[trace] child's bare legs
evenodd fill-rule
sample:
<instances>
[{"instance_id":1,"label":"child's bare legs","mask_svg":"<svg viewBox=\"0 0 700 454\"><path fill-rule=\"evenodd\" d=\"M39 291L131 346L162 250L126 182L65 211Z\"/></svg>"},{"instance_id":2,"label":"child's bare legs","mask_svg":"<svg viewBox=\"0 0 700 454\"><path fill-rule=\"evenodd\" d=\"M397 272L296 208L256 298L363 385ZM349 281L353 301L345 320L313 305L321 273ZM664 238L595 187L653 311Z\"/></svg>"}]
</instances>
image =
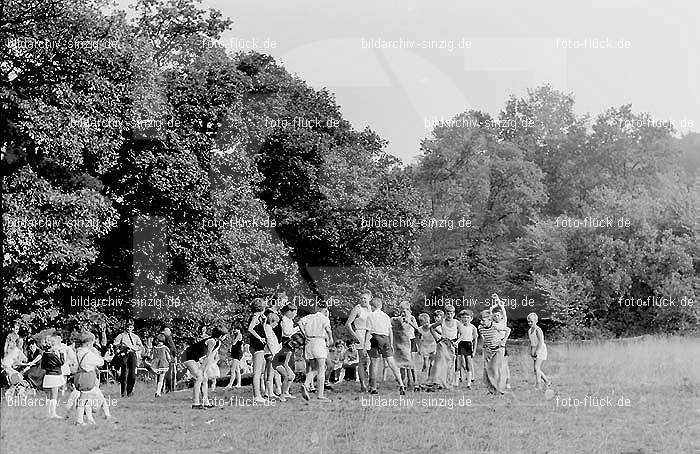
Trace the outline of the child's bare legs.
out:
<instances>
[{"instance_id":1,"label":"child's bare legs","mask_svg":"<svg viewBox=\"0 0 700 454\"><path fill-rule=\"evenodd\" d=\"M511 389L510 380L510 373L508 356L504 356L504 360L502 373L505 375L505 386L507 389Z\"/></svg>"},{"instance_id":2,"label":"child's bare legs","mask_svg":"<svg viewBox=\"0 0 700 454\"><path fill-rule=\"evenodd\" d=\"M275 372L272 366L272 359L266 359L265 369L266 387L265 385L267 396L271 398L274 397L274 378Z\"/></svg>"},{"instance_id":3,"label":"child's bare legs","mask_svg":"<svg viewBox=\"0 0 700 454\"><path fill-rule=\"evenodd\" d=\"M185 362L185 365L190 373L195 379L193 390L193 405L201 405L201 398L202 384L206 379L203 374L203 370L202 372L195 361L190 360Z\"/></svg>"},{"instance_id":4,"label":"child's bare legs","mask_svg":"<svg viewBox=\"0 0 700 454\"><path fill-rule=\"evenodd\" d=\"M471 389L471 384L474 379L474 364L472 356L467 356L466 358L467 372L467 380L468 384L467 387Z\"/></svg>"},{"instance_id":5,"label":"child's bare legs","mask_svg":"<svg viewBox=\"0 0 700 454\"><path fill-rule=\"evenodd\" d=\"M235 387L241 387L241 374L240 363L238 359L233 359L230 371L230 382L226 385L225 389L230 389L234 387L234 380L236 380L236 384Z\"/></svg>"},{"instance_id":6,"label":"child's bare legs","mask_svg":"<svg viewBox=\"0 0 700 454\"><path fill-rule=\"evenodd\" d=\"M81 425L85 424L84 420L84 416L86 407L85 397L84 397L79 393L78 392L79 396L77 400L76 415L76 423L77 425Z\"/></svg>"},{"instance_id":7,"label":"child's bare legs","mask_svg":"<svg viewBox=\"0 0 700 454\"><path fill-rule=\"evenodd\" d=\"M63 417L57 415L56 409L57 409L58 398L59 390L59 386L54 388L50 388L48 393L49 401L47 402L48 416L50 418L63 419Z\"/></svg>"},{"instance_id":8,"label":"child's bare legs","mask_svg":"<svg viewBox=\"0 0 700 454\"><path fill-rule=\"evenodd\" d=\"M95 396L96 408L95 413L99 412L99 409L102 408L104 415L105 419L109 419L112 418L109 407L108 403L101 390L98 388L95 392Z\"/></svg>"},{"instance_id":9,"label":"child's bare legs","mask_svg":"<svg viewBox=\"0 0 700 454\"><path fill-rule=\"evenodd\" d=\"M345 368L341 366L339 370L338 371L338 377L337 381L338 383L342 383L344 381L345 373Z\"/></svg>"},{"instance_id":10,"label":"child's bare legs","mask_svg":"<svg viewBox=\"0 0 700 454\"><path fill-rule=\"evenodd\" d=\"M539 389L540 381L541 380L546 384L544 385L549 385L549 380L546 376L541 370L541 366L544 360L543 360L539 358L534 358L534 369L536 380L537 386Z\"/></svg>"},{"instance_id":11,"label":"child's bare legs","mask_svg":"<svg viewBox=\"0 0 700 454\"><path fill-rule=\"evenodd\" d=\"M399 387L404 387L404 382L402 378L401 373L398 368L392 355L389 357L385 358L385 362L388 367L393 373L396 379L399 383ZM385 371L386 373L386 369L385 367Z\"/></svg>"},{"instance_id":12,"label":"child's bare legs","mask_svg":"<svg viewBox=\"0 0 700 454\"><path fill-rule=\"evenodd\" d=\"M155 397L160 397L162 393L163 387L164 387L165 373L159 372L158 374L157 372L156 388Z\"/></svg>"},{"instance_id":13,"label":"child's bare legs","mask_svg":"<svg viewBox=\"0 0 700 454\"><path fill-rule=\"evenodd\" d=\"M262 399L261 389L262 389L261 383L265 367L265 360L264 355L262 351L258 352L255 352L253 356L253 384L254 398L260 400Z\"/></svg>"}]
</instances>

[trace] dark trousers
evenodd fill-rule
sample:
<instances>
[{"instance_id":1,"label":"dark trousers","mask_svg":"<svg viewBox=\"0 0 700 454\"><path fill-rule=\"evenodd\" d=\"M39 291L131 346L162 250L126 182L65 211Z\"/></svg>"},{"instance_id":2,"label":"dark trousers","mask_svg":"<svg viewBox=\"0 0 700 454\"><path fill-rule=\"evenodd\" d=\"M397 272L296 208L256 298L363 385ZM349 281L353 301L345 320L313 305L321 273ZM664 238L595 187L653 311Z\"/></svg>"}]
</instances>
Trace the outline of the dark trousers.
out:
<instances>
[{"instance_id":1,"label":"dark trousers","mask_svg":"<svg viewBox=\"0 0 700 454\"><path fill-rule=\"evenodd\" d=\"M169 365L168 371L166 372L164 380L164 384L165 392L169 392L174 391L174 386L176 381L175 378L175 365L172 361Z\"/></svg>"},{"instance_id":2,"label":"dark trousers","mask_svg":"<svg viewBox=\"0 0 700 454\"><path fill-rule=\"evenodd\" d=\"M135 352L130 351L123 359L120 369L120 376L121 394L123 398L126 395L130 395L133 391L136 379L137 357Z\"/></svg>"}]
</instances>

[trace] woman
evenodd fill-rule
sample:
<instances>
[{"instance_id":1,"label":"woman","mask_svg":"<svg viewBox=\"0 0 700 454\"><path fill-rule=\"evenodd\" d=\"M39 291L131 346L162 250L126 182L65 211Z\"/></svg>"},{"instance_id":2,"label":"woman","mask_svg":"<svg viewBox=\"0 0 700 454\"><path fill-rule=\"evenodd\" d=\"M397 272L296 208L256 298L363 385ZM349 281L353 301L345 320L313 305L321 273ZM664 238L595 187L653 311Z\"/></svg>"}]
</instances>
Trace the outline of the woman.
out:
<instances>
[{"instance_id":1,"label":"woman","mask_svg":"<svg viewBox=\"0 0 700 454\"><path fill-rule=\"evenodd\" d=\"M263 376L266 367L265 350L266 341L264 328L266 321L264 313L266 306L265 300L261 298L255 298L252 303L252 315L248 327L250 349L253 360L253 383L254 401L260 403L266 402L262 397L261 389L265 386L262 384Z\"/></svg>"},{"instance_id":2,"label":"woman","mask_svg":"<svg viewBox=\"0 0 700 454\"><path fill-rule=\"evenodd\" d=\"M195 378L192 409L213 408L208 399L208 378L205 373L211 364L213 364L218 353L222 341L228 333L228 330L224 327L217 326L212 329L211 337L199 340L185 349L183 356L184 364L189 372Z\"/></svg>"},{"instance_id":3,"label":"woman","mask_svg":"<svg viewBox=\"0 0 700 454\"><path fill-rule=\"evenodd\" d=\"M242 380L241 371L241 364L240 362L243 356L243 339L240 331L237 327L233 329L233 340L230 349L231 362L230 376L230 380L224 389L232 389L234 386L234 379L236 383L235 387L240 389Z\"/></svg>"},{"instance_id":4,"label":"woman","mask_svg":"<svg viewBox=\"0 0 700 454\"><path fill-rule=\"evenodd\" d=\"M23 338L19 335L20 327L21 327L19 322L16 322L13 326L13 330L6 337L4 345L3 356L6 355L11 347L17 347L21 352L23 349Z\"/></svg>"}]
</instances>

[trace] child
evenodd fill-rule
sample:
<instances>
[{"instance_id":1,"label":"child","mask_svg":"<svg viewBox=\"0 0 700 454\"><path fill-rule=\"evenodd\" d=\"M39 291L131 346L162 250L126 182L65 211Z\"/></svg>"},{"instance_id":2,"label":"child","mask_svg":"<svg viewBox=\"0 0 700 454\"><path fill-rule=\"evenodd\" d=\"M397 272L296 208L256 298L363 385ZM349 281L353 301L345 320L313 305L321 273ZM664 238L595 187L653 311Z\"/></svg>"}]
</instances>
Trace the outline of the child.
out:
<instances>
[{"instance_id":1,"label":"child","mask_svg":"<svg viewBox=\"0 0 700 454\"><path fill-rule=\"evenodd\" d=\"M213 359L205 370L204 372L209 384L209 388L210 388L212 392L216 390L217 380L220 376L220 369L218 365L219 357L219 352L217 351L214 356Z\"/></svg>"},{"instance_id":2,"label":"child","mask_svg":"<svg viewBox=\"0 0 700 454\"><path fill-rule=\"evenodd\" d=\"M342 382L344 378L343 360L345 356L345 343L341 340L337 340L335 346L335 355L333 359L332 366L332 377L330 378L335 378L335 382Z\"/></svg>"},{"instance_id":3,"label":"child","mask_svg":"<svg viewBox=\"0 0 700 454\"><path fill-rule=\"evenodd\" d=\"M230 348L231 365L230 372L230 378L229 382L224 389L230 389L234 387L234 381L236 382L235 387L240 389L241 385L242 375L241 361L243 357L243 351L242 347L243 345L242 334L238 328L234 328L232 336L233 339Z\"/></svg>"},{"instance_id":4,"label":"child","mask_svg":"<svg viewBox=\"0 0 700 454\"><path fill-rule=\"evenodd\" d=\"M347 348L344 355L340 381L344 379L346 369L347 370L351 370L353 372L355 381L358 382L360 381L358 370L359 362L359 352L357 348L358 344L357 341L349 340L345 343L347 344Z\"/></svg>"},{"instance_id":5,"label":"child","mask_svg":"<svg viewBox=\"0 0 700 454\"><path fill-rule=\"evenodd\" d=\"M244 374L253 373L252 366L252 359L253 359L249 344L245 343L243 346L243 354L241 362L241 373Z\"/></svg>"},{"instance_id":6,"label":"child","mask_svg":"<svg viewBox=\"0 0 700 454\"><path fill-rule=\"evenodd\" d=\"M61 341L61 337L52 335L46 338L44 346L45 350L41 360L41 366L45 373L42 384L44 389L47 390L47 397L49 398L47 402L48 418L57 419L65 419L65 417L57 415L57 405L59 390L65 383L65 378L61 370L65 360L60 356L59 348Z\"/></svg>"},{"instance_id":7,"label":"child","mask_svg":"<svg viewBox=\"0 0 700 454\"><path fill-rule=\"evenodd\" d=\"M476 328L471 322L473 318L473 312L470 310L461 310L458 318L461 323L458 327L459 335L457 350L457 363L459 374L459 380L463 382L463 372L466 368L467 374L467 388L471 390L471 384L474 380L473 375L474 369L473 360L473 356L476 350L476 346L478 337L478 333Z\"/></svg>"},{"instance_id":8,"label":"child","mask_svg":"<svg viewBox=\"0 0 700 454\"><path fill-rule=\"evenodd\" d=\"M484 359L484 382L488 389L489 393L504 395L505 380L503 364L505 344L507 339L510 334L510 329L493 322L491 310L486 309L481 312L481 323L478 329L479 335L482 339Z\"/></svg>"},{"instance_id":9,"label":"child","mask_svg":"<svg viewBox=\"0 0 700 454\"><path fill-rule=\"evenodd\" d=\"M529 327L528 334L534 366L534 371L536 379L536 388L540 390L540 381L544 382L545 386L550 388L551 382L541 370L542 363L547 359L547 350L542 329L537 325L538 321L538 317L536 313L532 312L527 316L527 320Z\"/></svg>"},{"instance_id":10,"label":"child","mask_svg":"<svg viewBox=\"0 0 700 454\"><path fill-rule=\"evenodd\" d=\"M436 349L436 341L431 332L430 316L426 313L421 313L418 318L420 325L416 331L416 334L418 338L418 347L422 360L422 372L429 373L430 368L432 365Z\"/></svg>"},{"instance_id":11,"label":"child","mask_svg":"<svg viewBox=\"0 0 700 454\"><path fill-rule=\"evenodd\" d=\"M493 323L500 328L504 328L507 327L507 316L505 306L496 293L491 296L496 303L491 308ZM504 356L503 365L505 377L505 384L506 389L511 389L510 380L509 360L507 349L504 342ZM507 338L504 334L503 339Z\"/></svg>"},{"instance_id":12,"label":"child","mask_svg":"<svg viewBox=\"0 0 700 454\"><path fill-rule=\"evenodd\" d=\"M99 387L99 378L97 374L97 368L104 365L105 361L111 361L112 357L108 354L104 357L101 356L99 351L94 347L95 338L93 334L88 332L83 332L79 339L81 346L77 349L76 354L78 364L74 380L75 389L79 391L78 404L76 414L76 425L84 425L83 415L87 417L88 424L95 424L92 410L98 411L102 407L106 420L112 420L109 407L103 394Z\"/></svg>"},{"instance_id":13,"label":"child","mask_svg":"<svg viewBox=\"0 0 700 454\"><path fill-rule=\"evenodd\" d=\"M152 356L151 366L157 377L155 397L157 398L161 396L163 390L166 372L168 372L171 359L170 350L165 344L165 334L158 334L155 341L155 345L151 349L151 358Z\"/></svg>"},{"instance_id":14,"label":"child","mask_svg":"<svg viewBox=\"0 0 700 454\"><path fill-rule=\"evenodd\" d=\"M263 327L266 341L264 349L265 353L265 372L267 397L272 398L276 397L274 390L274 386L275 370L280 373L283 381L282 385L283 389L289 377L282 366L282 372L273 366L273 359L281 352L282 348L277 335L276 330L280 322L280 317L274 312L269 312L266 318L266 321ZM279 401L286 401L286 398L280 394ZM276 365L278 365L275 360Z\"/></svg>"}]
</instances>

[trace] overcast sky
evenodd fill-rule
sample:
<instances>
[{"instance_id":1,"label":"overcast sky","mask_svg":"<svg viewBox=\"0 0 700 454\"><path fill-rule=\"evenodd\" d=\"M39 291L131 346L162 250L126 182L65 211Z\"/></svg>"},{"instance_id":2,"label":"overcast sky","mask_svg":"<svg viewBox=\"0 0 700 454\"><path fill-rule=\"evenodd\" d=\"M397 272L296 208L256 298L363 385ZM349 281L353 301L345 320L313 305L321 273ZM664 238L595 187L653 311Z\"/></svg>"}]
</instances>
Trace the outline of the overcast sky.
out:
<instances>
[{"instance_id":1,"label":"overcast sky","mask_svg":"<svg viewBox=\"0 0 700 454\"><path fill-rule=\"evenodd\" d=\"M358 129L368 125L389 141L388 151L408 162L419 153L419 141L429 133L426 121L447 119L470 108L497 114L510 94L523 97L527 89L545 83L575 95L578 113L598 114L609 107L632 103L635 111L645 111L661 121L673 121L679 131L700 131L700 1L678 1L602 0L567 2L480 1L344 0L301 1L279 0L251 1L225 0L204 0L206 6L217 8L235 21L233 27L221 40L230 50L252 49L271 54L314 87L326 87L335 94L345 116ZM378 39L395 48L374 49Z\"/></svg>"}]
</instances>

